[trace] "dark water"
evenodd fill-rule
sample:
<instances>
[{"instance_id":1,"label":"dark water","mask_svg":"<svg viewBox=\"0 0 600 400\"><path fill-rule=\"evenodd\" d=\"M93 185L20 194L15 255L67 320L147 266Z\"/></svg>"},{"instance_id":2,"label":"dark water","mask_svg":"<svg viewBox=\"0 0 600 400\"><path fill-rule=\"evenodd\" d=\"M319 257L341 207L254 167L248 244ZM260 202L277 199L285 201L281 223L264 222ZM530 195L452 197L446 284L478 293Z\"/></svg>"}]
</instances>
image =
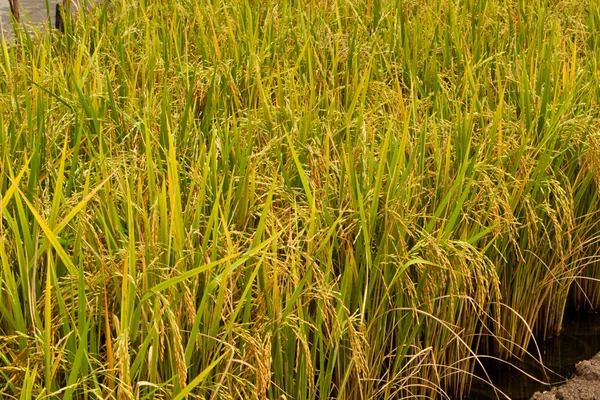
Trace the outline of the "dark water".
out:
<instances>
[{"instance_id":1,"label":"dark water","mask_svg":"<svg viewBox=\"0 0 600 400\"><path fill-rule=\"evenodd\" d=\"M559 336L543 341L537 341L545 365L555 373L547 371L545 376L543 368L532 360L527 360L518 365L518 367L540 380L556 384L562 382L573 374L577 362L591 358L600 351L600 314L579 314L570 317L564 321L564 328ZM548 390L550 387L535 381L513 367L496 361L487 360L483 363L494 384L512 400L529 400L535 391ZM474 400L500 399L507 398L500 394L496 394L488 385L482 382L474 382L473 389L469 399ZM538 353L532 345L529 350L533 355ZM476 371L479 375L482 371Z\"/></svg>"}]
</instances>

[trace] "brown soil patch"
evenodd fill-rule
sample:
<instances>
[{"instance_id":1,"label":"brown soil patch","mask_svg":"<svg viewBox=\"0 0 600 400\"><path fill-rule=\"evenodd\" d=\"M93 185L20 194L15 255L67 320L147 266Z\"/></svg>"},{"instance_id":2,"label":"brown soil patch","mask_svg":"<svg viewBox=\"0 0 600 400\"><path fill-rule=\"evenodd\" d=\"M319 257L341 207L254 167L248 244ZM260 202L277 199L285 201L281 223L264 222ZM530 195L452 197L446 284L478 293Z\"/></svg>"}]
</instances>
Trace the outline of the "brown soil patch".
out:
<instances>
[{"instance_id":1,"label":"brown soil patch","mask_svg":"<svg viewBox=\"0 0 600 400\"><path fill-rule=\"evenodd\" d=\"M600 400L600 352L591 359L581 362L576 365L576 376L568 381L564 385L552 388L549 392L536 392L530 400Z\"/></svg>"}]
</instances>

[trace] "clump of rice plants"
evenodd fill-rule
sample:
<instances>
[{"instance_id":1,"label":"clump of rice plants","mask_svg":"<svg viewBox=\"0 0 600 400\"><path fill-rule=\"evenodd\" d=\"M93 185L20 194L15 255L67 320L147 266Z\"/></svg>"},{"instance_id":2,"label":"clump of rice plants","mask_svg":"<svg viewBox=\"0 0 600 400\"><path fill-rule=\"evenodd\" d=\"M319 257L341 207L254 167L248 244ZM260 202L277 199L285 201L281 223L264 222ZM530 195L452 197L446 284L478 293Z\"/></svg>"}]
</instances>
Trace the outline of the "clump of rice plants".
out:
<instances>
[{"instance_id":1,"label":"clump of rice plants","mask_svg":"<svg viewBox=\"0 0 600 400\"><path fill-rule=\"evenodd\" d=\"M600 304L598 189L600 184L600 68L600 6L592 1L438 0L430 3L407 0L298 1L168 0L160 2L120 0L98 5L75 20L67 20L64 34L48 30L33 37L21 30L0 48L0 389L7 398L327 399L460 398L468 393L481 352L512 362L522 357L534 337L558 334L568 302L596 309Z\"/></svg>"}]
</instances>

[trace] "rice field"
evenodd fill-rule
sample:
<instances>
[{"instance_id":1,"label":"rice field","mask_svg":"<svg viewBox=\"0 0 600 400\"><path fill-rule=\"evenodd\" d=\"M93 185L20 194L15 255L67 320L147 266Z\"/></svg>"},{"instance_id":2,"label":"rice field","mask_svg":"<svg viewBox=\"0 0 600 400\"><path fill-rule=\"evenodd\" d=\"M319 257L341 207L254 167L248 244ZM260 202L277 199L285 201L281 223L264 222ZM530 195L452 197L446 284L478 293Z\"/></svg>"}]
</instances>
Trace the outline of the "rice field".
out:
<instances>
[{"instance_id":1,"label":"rice field","mask_svg":"<svg viewBox=\"0 0 600 400\"><path fill-rule=\"evenodd\" d=\"M64 35L51 29L31 35L17 28L15 40L0 42L0 392L4 399L457 399L467 395L481 356L517 362L534 339L559 334L567 307L595 310L600 306L600 198L600 3L593 0L303 0L114 0L67 22Z\"/></svg>"}]
</instances>

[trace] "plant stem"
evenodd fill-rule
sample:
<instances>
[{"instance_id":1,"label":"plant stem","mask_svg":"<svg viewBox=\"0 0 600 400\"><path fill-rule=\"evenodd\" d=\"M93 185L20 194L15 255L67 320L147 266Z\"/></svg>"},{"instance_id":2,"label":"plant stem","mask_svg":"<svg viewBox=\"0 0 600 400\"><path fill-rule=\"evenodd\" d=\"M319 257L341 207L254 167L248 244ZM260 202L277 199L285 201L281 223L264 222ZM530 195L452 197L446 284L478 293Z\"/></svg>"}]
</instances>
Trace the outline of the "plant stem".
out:
<instances>
[{"instance_id":1,"label":"plant stem","mask_svg":"<svg viewBox=\"0 0 600 400\"><path fill-rule=\"evenodd\" d=\"M20 0L9 0L10 9L12 14L17 22L20 22L19 2L19 1Z\"/></svg>"}]
</instances>

